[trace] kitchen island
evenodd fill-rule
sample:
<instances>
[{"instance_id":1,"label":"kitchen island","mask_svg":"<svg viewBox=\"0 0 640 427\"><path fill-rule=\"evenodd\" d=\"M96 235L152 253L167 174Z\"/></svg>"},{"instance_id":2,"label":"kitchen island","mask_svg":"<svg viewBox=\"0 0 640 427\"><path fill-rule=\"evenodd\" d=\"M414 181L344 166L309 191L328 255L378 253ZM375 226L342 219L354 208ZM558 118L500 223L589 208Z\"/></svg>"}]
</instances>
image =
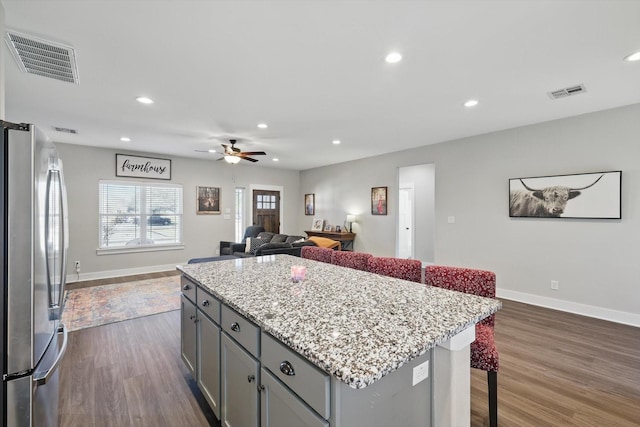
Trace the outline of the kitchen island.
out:
<instances>
[{"instance_id":1,"label":"kitchen island","mask_svg":"<svg viewBox=\"0 0 640 427\"><path fill-rule=\"evenodd\" d=\"M474 324L497 311L501 305L499 301L451 291L286 255L277 255L177 266L183 274L182 356L223 425L239 426L330 425L334 427L360 426L469 425L469 344L474 340ZM298 284L291 281L291 268L294 264L306 267L306 278Z\"/></svg>"}]
</instances>

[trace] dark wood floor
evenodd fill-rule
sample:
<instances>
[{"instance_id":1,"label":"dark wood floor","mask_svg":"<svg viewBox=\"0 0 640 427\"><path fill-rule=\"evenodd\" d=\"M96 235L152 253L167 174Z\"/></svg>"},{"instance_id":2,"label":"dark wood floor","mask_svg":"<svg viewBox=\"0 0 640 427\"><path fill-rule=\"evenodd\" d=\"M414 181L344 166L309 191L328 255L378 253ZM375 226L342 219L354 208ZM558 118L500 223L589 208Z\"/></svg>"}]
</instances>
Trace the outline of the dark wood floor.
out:
<instances>
[{"instance_id":1,"label":"dark wood floor","mask_svg":"<svg viewBox=\"0 0 640 427\"><path fill-rule=\"evenodd\" d=\"M71 332L66 356L61 364L60 427L138 426L143 427L220 426L180 358L180 311L164 313L82 330Z\"/></svg>"},{"instance_id":2,"label":"dark wood floor","mask_svg":"<svg viewBox=\"0 0 640 427\"><path fill-rule=\"evenodd\" d=\"M640 426L640 329L504 300L504 309L497 314L496 334L501 360L501 369L498 376L500 426L598 426ZM142 426L165 427L196 426L219 426L181 361L179 347L179 312L175 311L98 327L71 332L68 352L61 367L61 427ZM471 426L488 426L486 394L486 373L472 369Z\"/></svg>"}]
</instances>

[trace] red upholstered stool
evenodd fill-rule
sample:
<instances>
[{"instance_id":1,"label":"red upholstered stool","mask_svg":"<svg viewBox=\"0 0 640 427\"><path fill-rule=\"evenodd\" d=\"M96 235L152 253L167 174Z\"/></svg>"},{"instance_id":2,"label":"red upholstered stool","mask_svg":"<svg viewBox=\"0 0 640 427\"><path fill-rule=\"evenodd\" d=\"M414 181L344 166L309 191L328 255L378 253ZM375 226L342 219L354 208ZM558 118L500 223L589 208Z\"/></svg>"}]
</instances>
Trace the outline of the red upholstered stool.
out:
<instances>
[{"instance_id":1,"label":"red upholstered stool","mask_svg":"<svg viewBox=\"0 0 640 427\"><path fill-rule=\"evenodd\" d=\"M416 282L420 283L422 279L422 265L421 261L413 259L406 259L387 257L375 257L375 256L368 259L368 271L374 273L382 275Z\"/></svg>"},{"instance_id":2,"label":"red upholstered stool","mask_svg":"<svg viewBox=\"0 0 640 427\"><path fill-rule=\"evenodd\" d=\"M475 328L476 338L470 346L470 367L487 371L489 410L489 421L491 427L497 427L497 373L499 369L499 355L495 344L494 331L495 315L491 315L478 323ZM427 266L425 273L425 284L489 298L495 298L496 278L494 272L465 268L442 266Z\"/></svg>"}]
</instances>

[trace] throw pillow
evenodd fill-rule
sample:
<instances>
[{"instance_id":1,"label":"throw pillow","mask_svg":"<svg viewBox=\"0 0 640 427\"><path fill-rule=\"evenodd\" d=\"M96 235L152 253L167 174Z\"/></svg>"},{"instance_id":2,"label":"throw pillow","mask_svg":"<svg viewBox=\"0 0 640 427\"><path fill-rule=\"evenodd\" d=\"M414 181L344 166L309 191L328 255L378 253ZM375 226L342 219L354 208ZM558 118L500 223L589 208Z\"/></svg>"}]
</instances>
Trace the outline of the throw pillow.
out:
<instances>
[{"instance_id":1,"label":"throw pillow","mask_svg":"<svg viewBox=\"0 0 640 427\"><path fill-rule=\"evenodd\" d=\"M305 241L307 239L303 238L301 238L297 240L292 243L300 243Z\"/></svg>"},{"instance_id":2,"label":"throw pillow","mask_svg":"<svg viewBox=\"0 0 640 427\"><path fill-rule=\"evenodd\" d=\"M265 244L265 242L261 239L255 238L257 239L251 239L249 250L246 252L249 252L255 255L256 251L261 245Z\"/></svg>"}]
</instances>

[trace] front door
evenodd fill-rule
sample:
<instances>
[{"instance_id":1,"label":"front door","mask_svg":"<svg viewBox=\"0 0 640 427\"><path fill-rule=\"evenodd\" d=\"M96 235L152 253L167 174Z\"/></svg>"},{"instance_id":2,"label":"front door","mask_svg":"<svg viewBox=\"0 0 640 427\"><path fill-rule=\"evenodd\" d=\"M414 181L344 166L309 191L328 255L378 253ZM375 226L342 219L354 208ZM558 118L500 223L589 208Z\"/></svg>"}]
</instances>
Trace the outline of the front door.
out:
<instances>
[{"instance_id":1,"label":"front door","mask_svg":"<svg viewBox=\"0 0 640 427\"><path fill-rule=\"evenodd\" d=\"M280 217L280 191L257 190L253 190L253 221L254 225L263 226L267 232L279 233L280 229L280 225L279 221Z\"/></svg>"}]
</instances>

